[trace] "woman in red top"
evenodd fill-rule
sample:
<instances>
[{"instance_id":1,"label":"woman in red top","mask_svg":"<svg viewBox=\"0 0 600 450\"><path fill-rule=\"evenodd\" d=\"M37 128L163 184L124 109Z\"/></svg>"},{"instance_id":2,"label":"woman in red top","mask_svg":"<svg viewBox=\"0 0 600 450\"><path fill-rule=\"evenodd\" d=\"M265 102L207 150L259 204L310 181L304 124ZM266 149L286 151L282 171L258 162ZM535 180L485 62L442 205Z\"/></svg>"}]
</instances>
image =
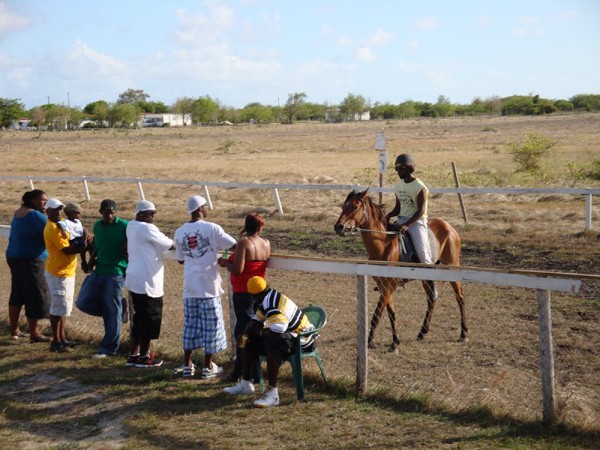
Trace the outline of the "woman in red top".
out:
<instances>
[{"instance_id":1,"label":"woman in red top","mask_svg":"<svg viewBox=\"0 0 600 450\"><path fill-rule=\"evenodd\" d=\"M241 232L241 237L235 247L234 253L227 259L219 258L218 262L221 267L225 267L230 272L231 282L233 290L233 302L236 319L234 334L237 340L243 333L247 325L255 314L256 308L255 300L247 291L247 280L254 276L265 277L267 262L271 254L271 248L269 240L261 237L260 233L264 225L264 219L257 213L251 213L246 216L244 228ZM241 360L240 349L238 348L233 371L228 378L232 381L237 381L241 375Z\"/></svg>"}]
</instances>

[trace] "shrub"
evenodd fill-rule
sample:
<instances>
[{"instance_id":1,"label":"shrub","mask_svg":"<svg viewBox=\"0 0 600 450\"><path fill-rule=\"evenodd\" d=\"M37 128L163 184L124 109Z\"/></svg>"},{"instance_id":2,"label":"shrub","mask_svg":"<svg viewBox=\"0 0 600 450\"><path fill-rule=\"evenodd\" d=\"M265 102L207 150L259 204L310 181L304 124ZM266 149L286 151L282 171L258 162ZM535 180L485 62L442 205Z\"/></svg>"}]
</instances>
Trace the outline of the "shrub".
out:
<instances>
[{"instance_id":1,"label":"shrub","mask_svg":"<svg viewBox=\"0 0 600 450\"><path fill-rule=\"evenodd\" d=\"M518 163L520 167L519 171L532 172L536 172L540 170L540 159L547 154L551 148L555 146L556 142L535 132L530 132L518 142L513 142L508 144L510 153L512 154L514 161Z\"/></svg>"}]
</instances>

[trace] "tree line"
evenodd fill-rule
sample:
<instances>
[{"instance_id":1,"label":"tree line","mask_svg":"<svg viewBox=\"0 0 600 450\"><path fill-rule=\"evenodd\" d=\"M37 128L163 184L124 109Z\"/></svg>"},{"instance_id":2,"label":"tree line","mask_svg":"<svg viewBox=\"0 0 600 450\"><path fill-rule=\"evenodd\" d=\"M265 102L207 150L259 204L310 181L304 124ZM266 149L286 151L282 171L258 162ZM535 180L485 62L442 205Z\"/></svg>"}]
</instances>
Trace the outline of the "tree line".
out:
<instances>
[{"instance_id":1,"label":"tree line","mask_svg":"<svg viewBox=\"0 0 600 450\"><path fill-rule=\"evenodd\" d=\"M150 101L150 95L143 90L129 89L120 94L115 102L110 103L104 100L93 101L82 108L48 103L27 110L20 99L0 98L0 126L7 129L17 120L27 118L32 126L47 129L72 129L80 127L82 123L90 127L136 127L141 113L173 113L191 116L193 125L228 123L293 123L297 121L325 121L336 122L362 120L367 111L372 119L387 120L420 117L436 117L499 115L538 115L572 111L600 112L600 94L579 94L567 99L554 100L542 98L538 95L515 95L507 97L492 96L485 99L478 97L468 104L453 104L447 97L440 95L435 103L408 100L399 104L371 102L363 96L349 93L338 106L309 102L305 93L290 93L284 106L263 105L255 101L239 109L224 105L217 99L206 96L197 98L180 97L171 106L159 101Z\"/></svg>"}]
</instances>

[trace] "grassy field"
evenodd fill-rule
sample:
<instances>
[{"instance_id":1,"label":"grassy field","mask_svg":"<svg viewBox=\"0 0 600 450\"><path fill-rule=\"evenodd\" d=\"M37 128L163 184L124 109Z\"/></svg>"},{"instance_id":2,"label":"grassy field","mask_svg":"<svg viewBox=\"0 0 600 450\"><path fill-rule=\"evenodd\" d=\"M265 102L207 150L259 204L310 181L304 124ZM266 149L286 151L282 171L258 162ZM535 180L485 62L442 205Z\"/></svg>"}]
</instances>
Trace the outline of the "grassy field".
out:
<instances>
[{"instance_id":1,"label":"grassy field","mask_svg":"<svg viewBox=\"0 0 600 450\"><path fill-rule=\"evenodd\" d=\"M425 343L415 341L425 309L425 295L416 282L395 294L401 344L397 354L386 352L391 336L386 318L382 319L369 360L369 390L358 398L354 391L356 344L355 279L336 275L270 271L269 282L302 305L318 302L329 312L329 323L319 345L333 389L325 390L315 364L309 361L306 370L307 402L296 402L289 366L282 371L280 407L265 411L253 408L251 399L231 399L222 392L224 381L183 380L171 373L181 362L181 268L170 260L166 265L165 321L157 349L165 358L164 368L143 371L123 367L127 343L125 338L122 357L101 361L89 360L101 337L101 323L75 312L69 323L71 333L81 344L71 355L51 355L45 345L0 340L0 437L3 448L315 448L597 448L600 436L600 283L587 280L579 296L552 294L559 423L550 427L541 426L541 390L535 292L529 290L474 284L465 285L470 341L459 345L459 314L449 286L443 285L430 333ZM418 158L418 175L432 187L454 187L450 162L456 162L462 187L600 187L600 181L580 176L600 154L600 115L588 114L524 118L472 118L343 124L310 124L56 133L4 132L0 134L1 175L135 177L166 179L273 183L378 185L377 152L373 150L376 133L384 129L390 158L405 151ZM432 197L429 214L445 218L455 225L463 240L462 264L487 268L513 268L600 275L599 206L594 204L594 232L583 233L585 199L554 195L502 196L465 196L469 224L464 224L455 194ZM286 214L278 214L271 191L213 188L210 193L215 208L209 217L236 236L246 213L259 210L267 219L265 235L271 239L275 253L362 259L366 255L358 237L338 238L332 228L346 192L280 191ZM35 185L64 201L79 201L84 208L84 223L91 228L100 199L112 196L120 205L120 216L131 219L138 192L132 184L90 183L91 202L84 201L80 182L39 183ZM169 235L186 220L185 201L192 193L202 193L196 185L146 185L144 194L158 206L157 225ZM558 141L539 174L519 173L506 147L532 130ZM8 224L27 183L0 181L0 224ZM0 285L7 294L10 283L7 265L0 272ZM7 337L6 300L0 306L0 322ZM232 358L227 351L216 359L228 369ZM384 182L389 187L396 179L390 172ZM370 310L378 298L370 291ZM391 207L394 198L385 196L384 203Z\"/></svg>"}]
</instances>

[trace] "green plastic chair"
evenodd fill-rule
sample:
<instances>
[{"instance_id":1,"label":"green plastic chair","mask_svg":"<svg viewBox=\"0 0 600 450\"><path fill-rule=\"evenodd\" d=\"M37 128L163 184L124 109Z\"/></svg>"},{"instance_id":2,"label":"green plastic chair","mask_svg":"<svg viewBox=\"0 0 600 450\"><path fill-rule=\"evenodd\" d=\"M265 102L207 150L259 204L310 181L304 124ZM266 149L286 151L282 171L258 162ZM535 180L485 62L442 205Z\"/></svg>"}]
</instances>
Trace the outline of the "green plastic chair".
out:
<instances>
[{"instance_id":1,"label":"green plastic chair","mask_svg":"<svg viewBox=\"0 0 600 450\"><path fill-rule=\"evenodd\" d=\"M302 360L310 357L315 358L318 365L326 387L329 387L328 382L320 356L315 346L307 351L301 348L300 337L310 336L321 332L327 322L327 314L320 306L312 305L302 309L303 312L314 326L313 330L299 334L294 340L295 352L285 359L290 362L292 366L293 375L298 401L304 400L304 386L302 364ZM260 363L265 359L264 355L254 364L258 364L258 373L259 377L260 391L264 393L264 380Z\"/></svg>"}]
</instances>

